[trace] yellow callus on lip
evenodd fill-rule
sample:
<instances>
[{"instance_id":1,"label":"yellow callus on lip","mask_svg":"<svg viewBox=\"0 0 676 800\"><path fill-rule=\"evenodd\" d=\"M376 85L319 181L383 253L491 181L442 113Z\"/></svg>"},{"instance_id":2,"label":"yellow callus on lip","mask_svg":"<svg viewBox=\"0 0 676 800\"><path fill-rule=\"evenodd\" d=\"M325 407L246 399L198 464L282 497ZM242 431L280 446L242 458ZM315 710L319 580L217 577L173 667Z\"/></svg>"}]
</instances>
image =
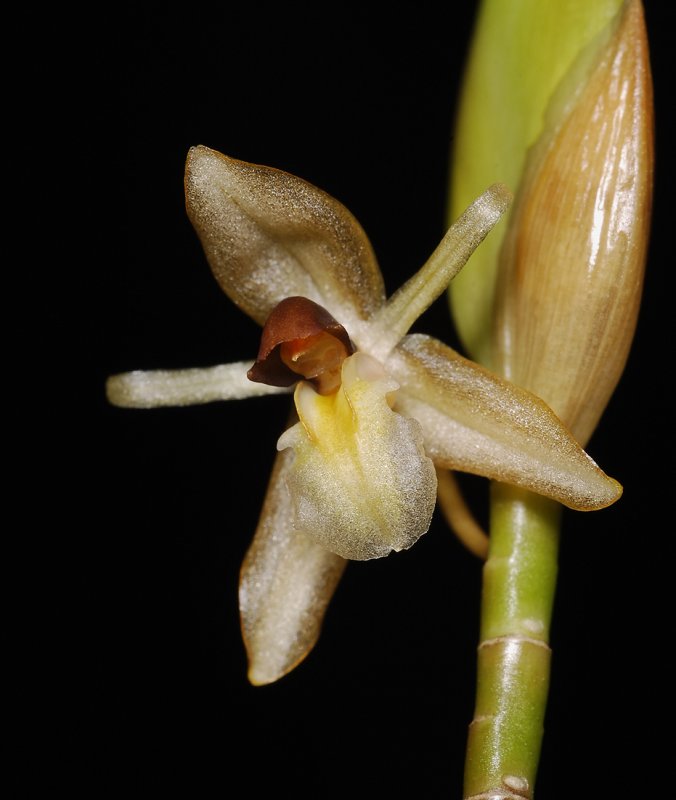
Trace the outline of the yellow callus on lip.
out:
<instances>
[{"instance_id":1,"label":"yellow callus on lip","mask_svg":"<svg viewBox=\"0 0 676 800\"><path fill-rule=\"evenodd\" d=\"M303 531L331 551L347 559L362 560L380 557L410 547L429 528L436 497L436 476L432 462L424 453L422 432L418 423L393 411L389 401L399 386L384 372L380 363L359 351L343 361L341 386L333 395L321 396L306 382L299 383L294 395L300 421L281 436L277 449L293 448L295 457L287 483L294 505L296 530Z\"/></svg>"}]
</instances>

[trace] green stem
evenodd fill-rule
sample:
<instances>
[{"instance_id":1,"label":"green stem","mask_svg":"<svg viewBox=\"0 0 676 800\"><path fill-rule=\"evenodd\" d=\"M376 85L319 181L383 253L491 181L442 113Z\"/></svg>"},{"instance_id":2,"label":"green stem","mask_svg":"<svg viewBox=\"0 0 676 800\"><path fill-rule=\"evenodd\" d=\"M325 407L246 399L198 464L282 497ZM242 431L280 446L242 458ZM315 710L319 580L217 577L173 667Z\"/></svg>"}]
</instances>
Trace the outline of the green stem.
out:
<instances>
[{"instance_id":1,"label":"green stem","mask_svg":"<svg viewBox=\"0 0 676 800\"><path fill-rule=\"evenodd\" d=\"M465 797L498 798L532 798L541 744L550 670L549 630L556 582L560 513L560 506L555 502L512 486L495 483L492 488L489 556L484 568L481 624L475 716L470 726L465 771Z\"/></svg>"}]
</instances>

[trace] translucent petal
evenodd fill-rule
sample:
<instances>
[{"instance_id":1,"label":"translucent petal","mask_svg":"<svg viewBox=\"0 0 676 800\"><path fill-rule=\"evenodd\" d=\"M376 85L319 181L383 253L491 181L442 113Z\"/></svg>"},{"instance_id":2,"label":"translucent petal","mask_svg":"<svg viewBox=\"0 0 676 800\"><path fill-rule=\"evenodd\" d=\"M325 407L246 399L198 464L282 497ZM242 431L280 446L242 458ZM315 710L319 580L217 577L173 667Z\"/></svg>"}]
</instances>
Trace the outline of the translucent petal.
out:
<instances>
[{"instance_id":1,"label":"translucent petal","mask_svg":"<svg viewBox=\"0 0 676 800\"><path fill-rule=\"evenodd\" d=\"M240 578L239 598L242 630L249 661L249 679L254 686L271 683L290 671L307 655L317 641L327 607L347 562L319 545L307 535L293 530L294 513L285 481L294 456L291 451L283 451L276 460L256 534L243 562Z\"/></svg>"},{"instance_id":2,"label":"translucent petal","mask_svg":"<svg viewBox=\"0 0 676 800\"><path fill-rule=\"evenodd\" d=\"M396 292L370 322L368 340L363 336L358 343L375 357L384 360L420 316L448 286L509 207L513 197L508 188L501 184L493 184L470 204L448 230L440 243L422 268Z\"/></svg>"},{"instance_id":3,"label":"translucent petal","mask_svg":"<svg viewBox=\"0 0 676 800\"><path fill-rule=\"evenodd\" d=\"M204 368L191 368L179 370L165 370L133 371L110 376L106 383L107 400L113 405L130 408L150 408L172 406L186 406L225 400L240 399L262 395L285 393L287 389L280 387L254 383L247 378L247 371L251 365L250 361L233 363Z\"/></svg>"},{"instance_id":4,"label":"translucent petal","mask_svg":"<svg viewBox=\"0 0 676 800\"><path fill-rule=\"evenodd\" d=\"M429 528L436 497L436 477L433 463L425 456L419 424L392 411L386 397L398 387L384 373L380 364L365 354L359 352L343 361L341 388L333 395L321 396L306 382L299 383L295 393L296 406L301 422L286 431L277 445L280 449L291 447L295 452L295 461L289 473L288 486L295 503L296 526L342 557L359 560L381 557L409 547Z\"/></svg>"},{"instance_id":5,"label":"translucent petal","mask_svg":"<svg viewBox=\"0 0 676 800\"><path fill-rule=\"evenodd\" d=\"M421 335L406 337L389 359L386 368L401 385L396 406L399 411L418 420L424 432L426 452L438 465L473 473L520 486L549 497L577 510L591 510L604 507L619 499L621 486L600 470L545 403L534 395L507 382L460 356L437 340Z\"/></svg>"},{"instance_id":6,"label":"translucent petal","mask_svg":"<svg viewBox=\"0 0 676 800\"><path fill-rule=\"evenodd\" d=\"M349 330L368 317L385 302L383 280L368 239L357 221L340 203L327 194L299 178L278 170L235 160L203 146L191 148L187 159L185 183L187 211L201 241L211 268L220 285L232 300L255 320L263 324L271 310L286 297L300 295L319 303Z\"/></svg>"}]
</instances>

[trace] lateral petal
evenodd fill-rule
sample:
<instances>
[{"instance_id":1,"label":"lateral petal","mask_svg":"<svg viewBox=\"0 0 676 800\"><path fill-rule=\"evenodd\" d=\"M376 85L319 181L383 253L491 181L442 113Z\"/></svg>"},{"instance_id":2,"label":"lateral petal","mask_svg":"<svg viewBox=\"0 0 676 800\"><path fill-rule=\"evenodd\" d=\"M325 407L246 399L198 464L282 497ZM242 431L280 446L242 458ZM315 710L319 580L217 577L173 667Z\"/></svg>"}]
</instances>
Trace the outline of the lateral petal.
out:
<instances>
[{"instance_id":1,"label":"lateral petal","mask_svg":"<svg viewBox=\"0 0 676 800\"><path fill-rule=\"evenodd\" d=\"M584 451L561 422L544 402L529 392L509 383L461 356L435 339L422 335L412 335L403 340L387 362L386 369L402 386L397 396L397 410L418 420L423 429L427 454L440 466L478 474L500 481L517 485L549 497L578 510L593 510L610 505L621 496L621 485L606 475Z\"/></svg>"},{"instance_id":2,"label":"lateral petal","mask_svg":"<svg viewBox=\"0 0 676 800\"><path fill-rule=\"evenodd\" d=\"M320 304L349 330L377 310L384 302L383 280L368 238L357 221L344 206L324 192L299 178L279 170L235 160L202 145L189 150L186 165L185 184L187 212L202 244L213 273L226 294L243 310L262 325L274 307L285 298L294 295L304 296Z\"/></svg>"},{"instance_id":3,"label":"lateral petal","mask_svg":"<svg viewBox=\"0 0 676 800\"><path fill-rule=\"evenodd\" d=\"M277 455L256 533L241 567L239 593L241 626L249 663L248 676L251 684L260 685L274 682L290 671L305 658L318 639L326 610L347 562L318 544L305 533L293 530L294 513L286 482L293 455L290 450Z\"/></svg>"}]
</instances>

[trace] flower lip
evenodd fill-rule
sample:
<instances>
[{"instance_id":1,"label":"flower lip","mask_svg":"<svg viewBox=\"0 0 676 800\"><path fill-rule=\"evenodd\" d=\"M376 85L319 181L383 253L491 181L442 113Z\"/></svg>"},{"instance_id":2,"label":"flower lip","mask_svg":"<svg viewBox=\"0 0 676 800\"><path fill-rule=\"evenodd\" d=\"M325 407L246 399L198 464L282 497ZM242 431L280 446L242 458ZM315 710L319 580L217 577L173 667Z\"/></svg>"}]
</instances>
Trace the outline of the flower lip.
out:
<instances>
[{"instance_id":1,"label":"flower lip","mask_svg":"<svg viewBox=\"0 0 676 800\"><path fill-rule=\"evenodd\" d=\"M347 332L322 306L304 297L294 296L283 299L270 313L263 329L259 351L256 362L247 374L249 380L275 386L290 386L302 378L311 381L320 394L330 394L339 387L342 362L355 351Z\"/></svg>"}]
</instances>

